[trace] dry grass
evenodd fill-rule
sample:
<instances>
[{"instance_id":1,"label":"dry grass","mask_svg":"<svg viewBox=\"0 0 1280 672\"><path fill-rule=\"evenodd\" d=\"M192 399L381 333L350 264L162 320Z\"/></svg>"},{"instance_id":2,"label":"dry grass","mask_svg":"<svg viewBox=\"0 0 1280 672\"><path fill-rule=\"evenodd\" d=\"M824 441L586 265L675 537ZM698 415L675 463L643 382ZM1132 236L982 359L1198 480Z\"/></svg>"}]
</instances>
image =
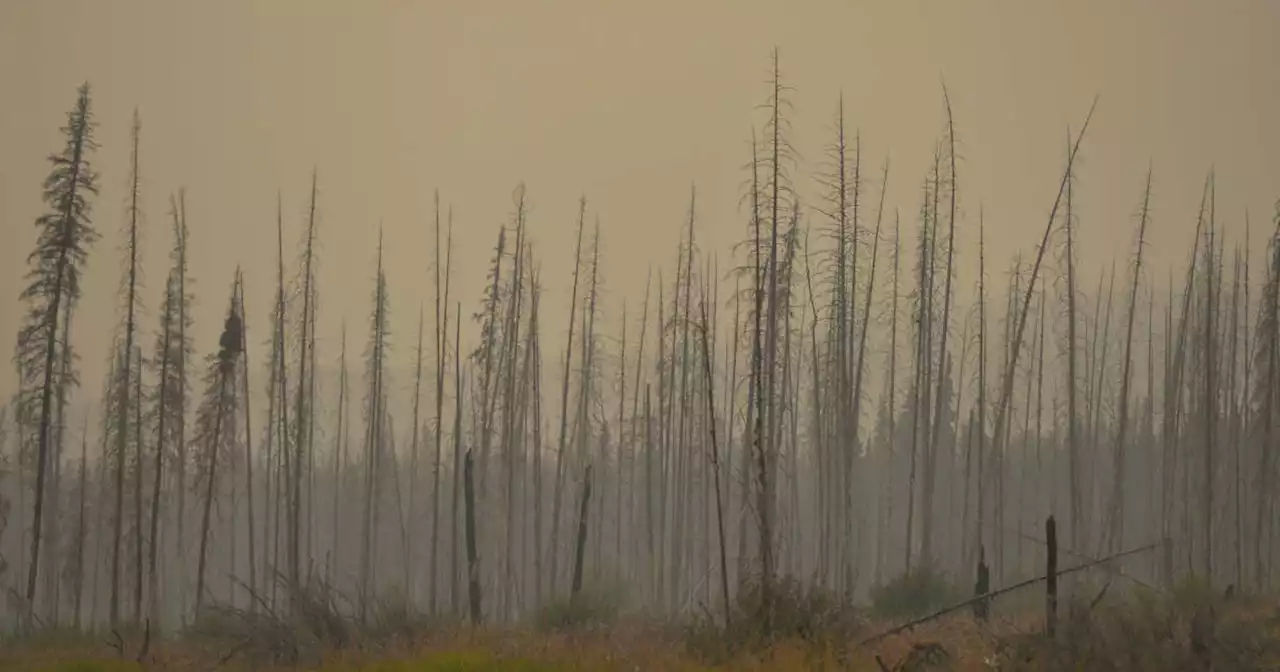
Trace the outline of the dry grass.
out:
<instances>
[{"instance_id":1,"label":"dry grass","mask_svg":"<svg viewBox=\"0 0 1280 672\"><path fill-rule=\"evenodd\" d=\"M706 657L691 641L690 630L623 620L606 627L553 631L532 627L480 630L440 624L414 634L399 633L374 642L364 635L343 647L324 645L294 661L266 660L232 638L193 634L152 643L143 662L136 661L143 638L139 632L116 638L51 632L0 645L0 669L21 672L143 672L178 670L362 672L549 672L554 670L691 672L713 670L777 671L792 670L848 670L854 672L972 672L996 670L1097 670L1171 672L1206 669L1239 671L1280 670L1280 602L1271 599L1229 600L1184 589L1171 596L1137 593L1111 596L1091 608L1086 602L1064 608L1057 637L1043 637L1041 614L1034 611L1007 612L979 625L966 612L935 621L858 649L853 643L892 626L889 622L864 622L838 636L792 637L763 646L742 646L722 657Z\"/></svg>"},{"instance_id":2,"label":"dry grass","mask_svg":"<svg viewBox=\"0 0 1280 672\"><path fill-rule=\"evenodd\" d=\"M583 632L542 632L531 630L449 630L391 642L382 646L325 651L318 662L297 664L264 664L198 637L153 643L146 662L133 661L142 642L138 637L123 638L124 658L111 640L81 636L47 637L17 642L0 652L0 670L27 672L149 672L153 670L259 670L263 671L312 670L319 672L538 672L558 670L605 671L657 670L675 672L717 670L844 670L880 672L876 654L892 669L919 643L936 642L945 648L958 663L952 670L989 670L981 661L993 652L995 639L962 618L887 639L866 651L848 652L846 647L795 640L780 641L761 651L743 652L714 665L689 652L678 634L637 625L623 625Z\"/></svg>"}]
</instances>

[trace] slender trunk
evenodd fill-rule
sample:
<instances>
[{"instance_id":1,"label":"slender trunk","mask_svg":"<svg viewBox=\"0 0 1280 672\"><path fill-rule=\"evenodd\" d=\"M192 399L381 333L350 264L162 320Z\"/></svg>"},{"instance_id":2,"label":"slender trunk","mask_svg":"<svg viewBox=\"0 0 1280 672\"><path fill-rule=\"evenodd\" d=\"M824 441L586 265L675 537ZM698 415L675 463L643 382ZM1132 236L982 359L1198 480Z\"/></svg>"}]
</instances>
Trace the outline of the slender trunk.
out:
<instances>
[{"instance_id":1,"label":"slender trunk","mask_svg":"<svg viewBox=\"0 0 1280 672\"><path fill-rule=\"evenodd\" d=\"M133 618L134 622L140 624L142 620L144 578L143 519L144 453L142 435L142 418L141 407L142 385L142 363L141 348L135 353L138 363L136 376L133 381L134 393L132 398L134 418L134 489L133 507L134 517L134 551L133 555L134 573Z\"/></svg>"},{"instance_id":2,"label":"slender trunk","mask_svg":"<svg viewBox=\"0 0 1280 672\"><path fill-rule=\"evenodd\" d=\"M776 363L778 328L778 239L782 190L782 147L780 110L782 89L778 63L778 52L775 47L773 61L770 181L770 235L768 269L768 315L766 327L766 351L761 358L761 365L766 369L762 377L765 393L760 395L761 413L757 420L759 432L755 438L759 447L757 454L760 544L762 611L762 623L766 633L772 629L774 561L773 537L774 499L774 487L772 469L775 447L772 442L776 418L775 396L777 368ZM767 439L760 438L764 434L767 422Z\"/></svg>"},{"instance_id":3,"label":"slender trunk","mask_svg":"<svg viewBox=\"0 0 1280 672\"><path fill-rule=\"evenodd\" d=\"M949 97L944 83L943 90L946 105L948 130L949 184L950 212L949 210L946 271L943 304L942 322L940 330L938 381L939 388L934 400L933 427L929 435L930 446L928 450L931 460L936 462L936 455L941 425L944 397L941 387L944 383L944 367L948 358L948 341L952 292L955 227L957 215L957 180L954 125ZM932 564L932 522L933 518L932 495L935 469L929 469L929 480L926 484L923 512L922 562L926 567ZM936 206L937 193L942 188L940 177L935 188L935 226L938 215Z\"/></svg>"},{"instance_id":4,"label":"slender trunk","mask_svg":"<svg viewBox=\"0 0 1280 672\"><path fill-rule=\"evenodd\" d=\"M64 278L69 263L68 254L73 205L76 200L76 189L80 181L83 145L82 138L78 136L74 144L70 195L65 201L61 219L62 236L67 242L60 246L56 264L54 284L46 315L43 373L41 389L41 401L34 505L33 510L32 537L25 599L27 612L34 615L42 527L45 484L50 440L50 425L52 417L53 384L60 305L65 291ZM115 584L118 592L118 579Z\"/></svg>"},{"instance_id":5,"label":"slender trunk","mask_svg":"<svg viewBox=\"0 0 1280 672\"><path fill-rule=\"evenodd\" d=\"M550 544L550 562L549 573L546 580L551 593L555 593L558 574L557 567L561 503L564 473L564 457L566 449L568 405L574 331L581 261L582 240L585 218L586 198L582 197L579 202L579 211L575 252L575 262L568 322L568 334L565 351L561 391L561 413L558 444L555 465L555 482L553 496Z\"/></svg>"},{"instance_id":6,"label":"slender trunk","mask_svg":"<svg viewBox=\"0 0 1280 672\"><path fill-rule=\"evenodd\" d=\"M479 625L482 619L481 608L480 575L479 561L476 545L475 497L474 489L473 463L470 448L465 453L464 474L466 547L468 568L468 589L470 613L470 619L473 625Z\"/></svg>"},{"instance_id":7,"label":"slender trunk","mask_svg":"<svg viewBox=\"0 0 1280 672\"><path fill-rule=\"evenodd\" d=\"M1238 386L1237 372L1239 361L1240 327L1239 323L1240 315L1239 306L1241 270L1240 265L1241 250L1237 247L1234 253L1233 268L1233 284L1231 296L1229 370L1228 375L1228 404L1230 416L1230 440L1233 447L1234 468L1233 483L1233 516L1234 585L1243 590L1243 569L1241 512L1243 491L1242 464L1242 439L1241 428L1247 405L1247 364L1244 388L1246 392L1240 397L1235 397ZM1244 249L1248 249L1246 232L1246 245Z\"/></svg>"},{"instance_id":8,"label":"slender trunk","mask_svg":"<svg viewBox=\"0 0 1280 672\"><path fill-rule=\"evenodd\" d=\"M541 291L540 268L534 279L529 331L530 357L532 361L533 438L532 459L533 483L533 566L534 590L533 605L535 610L541 610L543 603L544 578L543 569L543 482L544 478L542 460L543 447L542 402L541 388L542 374L542 363L540 343L539 310Z\"/></svg>"},{"instance_id":9,"label":"slender trunk","mask_svg":"<svg viewBox=\"0 0 1280 672\"><path fill-rule=\"evenodd\" d=\"M1217 357L1214 347L1215 316L1214 309L1214 270L1216 186L1212 172L1210 178L1210 209L1205 262L1205 303L1203 355L1204 377L1204 397L1202 402L1205 414L1204 427L1203 502L1203 555L1204 579L1212 584L1214 578L1213 563L1213 525L1215 435L1217 416L1217 393L1214 369Z\"/></svg>"},{"instance_id":10,"label":"slender trunk","mask_svg":"<svg viewBox=\"0 0 1280 672\"><path fill-rule=\"evenodd\" d=\"M176 419L177 423L177 483L176 540L177 578L179 586L180 613L186 614L186 590L185 517L187 448L185 439L186 421L186 381L187 329L186 256L188 231L185 216L185 190L178 189L178 221L175 229L179 239L176 244L177 252L178 311L176 324L179 347L175 364L178 378Z\"/></svg>"},{"instance_id":11,"label":"slender trunk","mask_svg":"<svg viewBox=\"0 0 1280 672\"><path fill-rule=\"evenodd\" d=\"M623 538L622 515L624 488L623 461L624 447L627 443L625 419L627 334L627 315L625 299L622 306L621 335L618 360L619 374L617 417L618 436L615 451L614 507L614 562L615 580L620 581L623 577Z\"/></svg>"},{"instance_id":12,"label":"slender trunk","mask_svg":"<svg viewBox=\"0 0 1280 672\"><path fill-rule=\"evenodd\" d=\"M241 355L245 421L245 450L247 513L248 568L250 613L256 613L258 606L256 598L257 593L256 542L255 532L256 526L256 512L255 507L253 466L254 458L252 436L249 369L247 349L247 319L244 307L244 296L243 279L239 282L240 292L238 302L238 310L241 317L241 343L246 344L245 352ZM160 476L158 472L155 477L155 488L159 488ZM156 471L160 471L160 461L157 453Z\"/></svg>"},{"instance_id":13,"label":"slender trunk","mask_svg":"<svg viewBox=\"0 0 1280 672\"><path fill-rule=\"evenodd\" d=\"M716 513L722 599L725 612L726 627L731 627L731 605L729 595L726 544L720 474L720 462L716 428L716 419L713 383L711 367L711 353L707 341L708 321L704 295L702 305L702 319L701 332L708 416L711 445L711 465L713 472L713 479Z\"/></svg>"},{"instance_id":14,"label":"slender trunk","mask_svg":"<svg viewBox=\"0 0 1280 672\"><path fill-rule=\"evenodd\" d=\"M339 397L337 411L337 428L334 445L333 466L333 506L330 565L335 569L340 569L340 551L343 547L340 520L342 501L342 494L344 487L343 471L347 461L347 457L345 449L347 404L346 324L344 319L342 327L339 382ZM332 574L327 578L332 582Z\"/></svg>"},{"instance_id":15,"label":"slender trunk","mask_svg":"<svg viewBox=\"0 0 1280 672\"><path fill-rule=\"evenodd\" d=\"M75 555L75 584L73 626L76 631L80 631L82 623L82 607L85 585L84 580L86 529L87 471L87 444L89 420L89 411L86 410L82 439L79 472L76 557Z\"/></svg>"},{"instance_id":16,"label":"slender trunk","mask_svg":"<svg viewBox=\"0 0 1280 672\"><path fill-rule=\"evenodd\" d=\"M130 399L129 387L133 363L133 343L135 332L135 297L137 277L137 239L139 187L138 154L140 123L135 109L132 131L132 140L130 214L128 253L128 274L126 294L126 318L124 340L124 362L122 375L121 398L116 430L116 487L113 528L112 583L110 609L110 622L113 627L120 621L120 587L122 566L121 543L123 532L123 500L125 457L128 435ZM37 487L37 511L40 506L41 488Z\"/></svg>"},{"instance_id":17,"label":"slender trunk","mask_svg":"<svg viewBox=\"0 0 1280 672\"><path fill-rule=\"evenodd\" d=\"M1073 195L1074 177L1073 169L1069 164L1066 183L1065 214L1064 226L1066 250L1068 343L1066 348L1068 360L1067 383L1067 431L1070 510L1070 542L1073 548L1083 549L1084 530L1082 485L1081 481L1082 459L1078 438L1077 389L1077 323L1076 310L1077 289L1075 272ZM1070 155L1070 140L1068 136L1068 152Z\"/></svg>"},{"instance_id":18,"label":"slender trunk","mask_svg":"<svg viewBox=\"0 0 1280 672\"><path fill-rule=\"evenodd\" d=\"M591 495L592 464L587 464L584 476L583 487L579 510L576 543L575 560L572 581L571 596L576 596L581 591L582 585L584 560L588 530L588 513Z\"/></svg>"},{"instance_id":19,"label":"slender trunk","mask_svg":"<svg viewBox=\"0 0 1280 672\"><path fill-rule=\"evenodd\" d=\"M996 455L1001 454L1005 439L1006 423L1013 390L1013 378L1019 355L1029 307L1045 251L1047 250L1049 240L1069 175L1081 142L1088 127L1097 99L1091 108L1069 154L1067 169L1063 177L1044 233L1032 268L1027 290L1022 299L1022 305L1017 317L1008 364L1003 374L999 405L996 412L994 433L996 443L993 447Z\"/></svg>"},{"instance_id":20,"label":"slender trunk","mask_svg":"<svg viewBox=\"0 0 1280 672\"><path fill-rule=\"evenodd\" d=\"M1117 434L1114 452L1113 483L1111 502L1108 513L1111 518L1110 533L1110 542L1107 546L1109 553L1124 548L1124 502L1128 421L1131 378L1133 335L1139 285L1141 278L1141 267L1146 228L1149 218L1151 175L1149 170L1141 212L1127 319L1125 349L1122 371Z\"/></svg>"},{"instance_id":21,"label":"slender trunk","mask_svg":"<svg viewBox=\"0 0 1280 672\"><path fill-rule=\"evenodd\" d=\"M154 462L154 473L151 506L150 533L151 544L148 565L150 597L149 613L152 620L159 617L159 586L157 560L158 554L159 506L163 467L163 455L165 444L165 428L168 411L167 406L169 394L167 386L170 357L171 322L174 298L172 282L166 288L163 323L162 346L159 377L159 400L157 416L156 442Z\"/></svg>"},{"instance_id":22,"label":"slender trunk","mask_svg":"<svg viewBox=\"0 0 1280 672\"><path fill-rule=\"evenodd\" d=\"M276 591L284 574L279 570L281 531L280 518L286 502L292 501L288 498L289 487L286 481L286 473L289 462L288 430L289 426L287 393L288 387L288 360L285 342L286 311L287 307L284 281L282 207L278 193L277 206L277 289L275 343L277 354L277 389L273 391L279 411L277 419L277 462L275 469L276 496L274 507L271 572L273 576L271 598L274 610Z\"/></svg>"},{"instance_id":23,"label":"slender trunk","mask_svg":"<svg viewBox=\"0 0 1280 672\"><path fill-rule=\"evenodd\" d=\"M933 255L930 238L929 188L926 183L925 203L922 207L923 218L920 230L919 270L917 304L915 323L916 340L911 389L911 410L912 424L908 475L907 504L905 527L905 556L904 571L909 574L912 568L912 558L914 546L914 529L917 487L917 465L921 442L920 429L922 420L921 415L927 405L929 396L927 373L930 358L928 337L930 307L928 298L931 293L929 286ZM932 486L926 481L922 489L927 490Z\"/></svg>"},{"instance_id":24,"label":"slender trunk","mask_svg":"<svg viewBox=\"0 0 1280 672\"><path fill-rule=\"evenodd\" d=\"M1114 261L1110 270L1102 327L1099 337L1101 344L1101 351L1095 375L1096 380L1095 401L1091 423L1090 443L1095 446L1099 445L1098 436L1102 422L1102 409L1106 391L1108 365L1108 353L1111 336L1111 324L1115 279ZM1092 481L1098 489L1098 470L1102 461L1100 456L1096 456L1092 461ZM1094 503L1099 515L1108 515L1101 508L1100 493L1095 493ZM1106 549L1105 538L1099 545L1101 549Z\"/></svg>"},{"instance_id":25,"label":"slender trunk","mask_svg":"<svg viewBox=\"0 0 1280 672\"><path fill-rule=\"evenodd\" d=\"M410 462L408 473L408 520L416 520L416 487L419 471L420 410L422 365L423 312L420 304L418 332L416 354L416 365L412 413L412 430ZM411 569L414 565L415 533L417 525L406 525L406 538L404 542L404 584L407 603L413 605L416 601L415 578L417 573Z\"/></svg>"},{"instance_id":26,"label":"slender trunk","mask_svg":"<svg viewBox=\"0 0 1280 672\"><path fill-rule=\"evenodd\" d=\"M871 254L871 263L864 302L862 318L862 331L859 337L857 357L857 367L854 378L853 393L852 445L856 451L860 445L859 434L861 412L863 375L864 377L868 336L870 329L870 314L875 285L884 201L884 196L887 191L889 164L886 159L882 174L881 191L878 207ZM846 487L852 490L853 484L849 483Z\"/></svg>"},{"instance_id":27,"label":"slender trunk","mask_svg":"<svg viewBox=\"0 0 1280 672\"><path fill-rule=\"evenodd\" d=\"M450 569L451 605L453 613L460 614L460 606L458 592L459 585L458 552L459 541L458 528L459 487L463 464L462 440L463 372L460 365L460 336L461 312L460 302L456 304L455 314L459 316L454 321L455 332L454 347L455 395L455 412L453 432L454 444L454 464L451 493L451 565Z\"/></svg>"},{"instance_id":28,"label":"slender trunk","mask_svg":"<svg viewBox=\"0 0 1280 672\"><path fill-rule=\"evenodd\" d=\"M432 507L429 596L428 607L429 613L435 614L437 606L439 516L440 497L439 490L442 447L443 404L449 312L447 306L449 299L449 287L451 279L452 241L452 208L449 212L443 309L441 303L439 257L439 208L437 194L436 203L435 252L436 276L435 280L436 298L436 395L435 451L433 463ZM455 371L455 376L460 376L460 371ZM461 320L460 314L455 319Z\"/></svg>"},{"instance_id":29,"label":"slender trunk","mask_svg":"<svg viewBox=\"0 0 1280 672\"><path fill-rule=\"evenodd\" d=\"M895 229L893 267L893 289L891 305L888 389L885 403L888 417L888 437L887 474L888 486L882 489L884 496L885 512L881 519L880 540L877 544L878 564L883 566L888 545L885 536L893 511L895 484L895 457L897 438L897 397L896 382L898 315L900 288L900 218L895 210Z\"/></svg>"},{"instance_id":30,"label":"slender trunk","mask_svg":"<svg viewBox=\"0 0 1280 672\"><path fill-rule=\"evenodd\" d=\"M982 550L985 545L985 517L984 513L987 490L984 483L986 448L986 402L987 334L985 276L985 221L984 214L980 209L979 238L979 288L978 295L979 351L977 427L977 469L976 480L977 486L976 519L977 527L976 546L979 556L977 561L978 571L982 571Z\"/></svg>"},{"instance_id":31,"label":"slender trunk","mask_svg":"<svg viewBox=\"0 0 1280 672\"><path fill-rule=\"evenodd\" d=\"M313 170L307 227L303 287L302 335L299 356L299 373L295 412L296 420L296 432L293 461L292 465L289 551L290 569L290 581L295 591L301 588L302 572L301 541L302 473L305 447L304 438L308 423L303 416L311 416L311 409L306 406L310 402L305 396L308 389L308 330L312 327L313 252L317 188L317 173Z\"/></svg>"},{"instance_id":32,"label":"slender trunk","mask_svg":"<svg viewBox=\"0 0 1280 672\"><path fill-rule=\"evenodd\" d=\"M205 593L205 578L212 509L217 478L218 456L226 407L228 403L228 377L225 372L220 376L216 416L213 433L209 439L208 469L200 535L200 546L198 559L195 610L198 617L200 613Z\"/></svg>"}]
</instances>

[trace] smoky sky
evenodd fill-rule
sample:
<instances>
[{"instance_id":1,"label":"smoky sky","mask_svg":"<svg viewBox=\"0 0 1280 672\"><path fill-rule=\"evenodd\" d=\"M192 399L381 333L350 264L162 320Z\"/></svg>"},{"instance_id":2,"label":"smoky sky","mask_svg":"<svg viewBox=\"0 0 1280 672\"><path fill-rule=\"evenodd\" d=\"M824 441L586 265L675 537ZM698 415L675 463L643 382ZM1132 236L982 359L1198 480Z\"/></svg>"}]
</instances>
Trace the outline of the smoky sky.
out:
<instances>
[{"instance_id":1,"label":"smoky sky","mask_svg":"<svg viewBox=\"0 0 1280 672\"><path fill-rule=\"evenodd\" d=\"M600 224L606 331L615 332L624 299L638 310L647 276L673 264L692 189L696 187L697 244L726 277L734 264L733 244L747 236L747 217L740 205L753 132L763 125L771 49L778 48L791 102L792 176L804 204L811 202L841 96L848 126L859 134L868 199L878 197L880 168L891 161L886 209L913 232L926 175L944 129L943 82L950 93L960 147L959 291L963 300L975 280L978 215L985 219L992 275L1003 273L1015 253L1033 254L1059 183L1069 132L1077 130L1095 96L1099 105L1081 153L1076 196L1082 262L1089 273L1128 256L1148 165L1154 170L1150 277L1159 284L1185 265L1205 174L1216 171L1218 217L1229 240L1243 240L1248 212L1255 258L1273 227L1273 202L1280 194L1280 5L1266 0L888 1L651 0L646 2L362 1L11 0L0 4L0 321L0 334L13 338L24 310L18 299L42 204L39 190L79 83L91 82L101 150L92 159L102 179L92 218L102 237L91 253L73 329L85 390L98 389L118 314L130 120L135 107L142 117L141 164L145 227L144 344L149 347L169 259L169 194L185 186L197 298L197 353L212 350L237 264L245 269L250 339L265 340L275 277L275 218L281 199L287 264L296 256L312 168L320 188L320 349L333 355L344 320L355 344L364 340L379 226L384 232L396 358L408 362L420 303L431 316L433 192L454 215L456 295L468 316L477 309L498 227L510 220L512 189L524 181L531 206L530 233L543 287L547 352L561 339L559 317L568 305L577 199L588 198L588 225ZM14 391L12 368L0 366L0 398Z\"/></svg>"}]
</instances>

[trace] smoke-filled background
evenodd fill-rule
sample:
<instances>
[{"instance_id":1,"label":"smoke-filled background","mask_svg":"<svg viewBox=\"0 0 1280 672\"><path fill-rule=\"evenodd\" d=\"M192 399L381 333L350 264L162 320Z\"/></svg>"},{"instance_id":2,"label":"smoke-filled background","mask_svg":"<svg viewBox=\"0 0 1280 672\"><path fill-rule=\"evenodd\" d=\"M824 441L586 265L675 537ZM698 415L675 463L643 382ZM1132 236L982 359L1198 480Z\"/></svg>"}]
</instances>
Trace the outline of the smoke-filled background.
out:
<instances>
[{"instance_id":1,"label":"smoke-filled background","mask_svg":"<svg viewBox=\"0 0 1280 672\"><path fill-rule=\"evenodd\" d=\"M7 2L0 11L0 334L19 334L32 303L24 299L45 180L81 83L90 83L99 188L88 220L102 237L89 248L69 325L79 383L51 404L43 443L38 400L25 417L19 398L39 399L41 377L3 368L6 524L0 541L15 614L28 591L35 492L46 489L36 610L47 619L106 621L114 572L122 620L133 616L138 567L158 547L157 579L142 578L143 607L171 623L191 616L204 536L208 601L252 606L275 576L333 584L358 610L398 589L417 610L465 609L463 452L474 452L478 579L486 619L513 620L571 589L586 466L594 472L583 561L587 584L621 590L635 608L680 614L761 572L759 487L769 492L773 572L858 595L920 564L969 581L980 544L1002 583L1038 568L1043 517L1056 513L1082 556L1171 539L1173 550L1134 561L1129 570L1162 581L1164 566L1259 586L1271 577L1270 484L1274 373L1270 373L1273 205L1280 192L1279 9L1265 2L1126 2L1079 3L447 2ZM183 439L157 431L165 289L175 247L173 202L186 220L190 341ZM245 339L221 396L216 362L231 294L242 289ZM130 268L135 271L134 390L110 381L126 330ZM452 216L449 323L437 319L437 192L442 266ZM1096 96L1097 106L1070 172L1071 254L1062 182L1070 148ZM202 402L225 407L219 435L199 429ZM1059 201L1044 261L1026 293L1042 236ZM463 404L457 409L454 329L460 332ZM979 223L984 228L985 293L979 293ZM419 315L424 314L421 383L416 385ZM1141 223L1147 222L1138 282L1133 279ZM985 305L985 368L979 358L980 304ZM847 257L835 252L844 211ZM163 452L158 497L152 454ZM833 154L842 118L846 150ZM576 275L581 196L586 201Z\"/></svg>"}]
</instances>

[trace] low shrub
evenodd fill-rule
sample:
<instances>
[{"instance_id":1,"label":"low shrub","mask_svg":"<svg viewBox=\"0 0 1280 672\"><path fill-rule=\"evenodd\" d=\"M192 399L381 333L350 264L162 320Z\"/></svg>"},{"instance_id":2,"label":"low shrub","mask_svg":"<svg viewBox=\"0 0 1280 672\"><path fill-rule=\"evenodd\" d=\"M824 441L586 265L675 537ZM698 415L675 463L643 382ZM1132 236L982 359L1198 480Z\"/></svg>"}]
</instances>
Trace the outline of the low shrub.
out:
<instances>
[{"instance_id":1,"label":"low shrub","mask_svg":"<svg viewBox=\"0 0 1280 672\"><path fill-rule=\"evenodd\" d=\"M866 624L862 614L850 603L815 585L807 585L791 577L781 577L774 582L768 603L760 580L750 579L741 585L730 613L730 622L725 624L723 613L704 613L694 618L685 631L686 648L697 657L712 661L723 661L740 652L765 649L780 640L796 640L817 646L851 640L855 632Z\"/></svg>"},{"instance_id":2,"label":"low shrub","mask_svg":"<svg viewBox=\"0 0 1280 672\"><path fill-rule=\"evenodd\" d=\"M942 574L929 568L922 568L897 576L884 584L871 587L872 612L878 617L890 619L898 619L919 617L963 600L962 593Z\"/></svg>"},{"instance_id":3,"label":"low shrub","mask_svg":"<svg viewBox=\"0 0 1280 672\"><path fill-rule=\"evenodd\" d=\"M620 590L602 586L594 586L585 589L570 597L554 600L542 608L535 617L535 624L538 629L545 631L556 631L590 629L597 629L614 624L619 618L624 600Z\"/></svg>"},{"instance_id":4,"label":"low shrub","mask_svg":"<svg viewBox=\"0 0 1280 672\"><path fill-rule=\"evenodd\" d=\"M1000 642L999 669L1014 671L1046 670L1050 672L1086 669L1099 672L1164 672L1174 670L1272 670L1280 666L1280 639L1276 638L1275 625L1245 601L1229 600L1202 583L1186 582L1165 593L1139 588L1096 604L1072 603L1054 638L1040 633L1007 637Z\"/></svg>"}]
</instances>

